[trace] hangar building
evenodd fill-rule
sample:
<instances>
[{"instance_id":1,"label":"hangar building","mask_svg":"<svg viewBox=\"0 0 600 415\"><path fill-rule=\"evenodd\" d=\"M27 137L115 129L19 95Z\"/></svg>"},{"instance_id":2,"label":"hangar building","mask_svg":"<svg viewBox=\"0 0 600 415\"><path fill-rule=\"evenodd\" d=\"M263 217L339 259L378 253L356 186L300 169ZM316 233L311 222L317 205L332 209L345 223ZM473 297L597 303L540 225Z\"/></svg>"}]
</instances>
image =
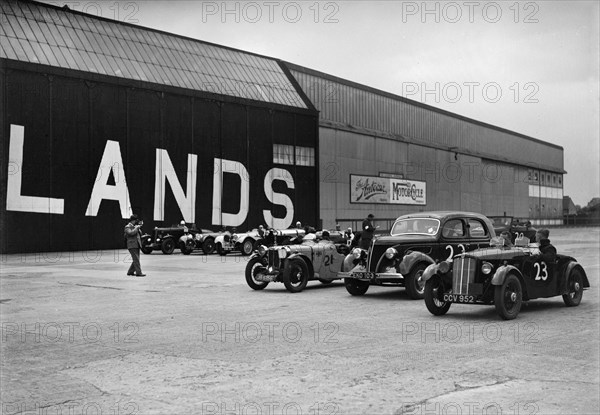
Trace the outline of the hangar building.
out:
<instances>
[{"instance_id":1,"label":"hangar building","mask_svg":"<svg viewBox=\"0 0 600 415\"><path fill-rule=\"evenodd\" d=\"M562 217L563 148L280 60L31 1L8 0L0 3L0 130L2 149L0 172L0 249L1 253L122 248L124 219L134 212L144 217L145 228L176 223L183 219L204 228L234 227L245 230L263 223L282 229L298 221L332 228L336 223L357 221L371 211L382 219L417 210L450 209L472 210L492 215L504 213L550 223Z\"/></svg>"}]
</instances>

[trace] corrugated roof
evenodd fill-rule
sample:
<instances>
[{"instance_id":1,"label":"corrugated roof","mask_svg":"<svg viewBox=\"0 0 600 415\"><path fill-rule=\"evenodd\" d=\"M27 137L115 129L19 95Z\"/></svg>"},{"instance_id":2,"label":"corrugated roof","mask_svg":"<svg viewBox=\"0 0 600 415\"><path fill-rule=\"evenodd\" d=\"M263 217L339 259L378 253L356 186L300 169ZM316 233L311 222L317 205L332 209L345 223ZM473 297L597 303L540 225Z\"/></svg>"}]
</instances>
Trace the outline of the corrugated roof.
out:
<instances>
[{"instance_id":1,"label":"corrugated roof","mask_svg":"<svg viewBox=\"0 0 600 415\"><path fill-rule=\"evenodd\" d=\"M1 20L0 31L0 57L9 59L58 67L214 93L295 107L308 108L276 60L154 30L88 15L38 3L1 0L0 7Z\"/></svg>"}]
</instances>

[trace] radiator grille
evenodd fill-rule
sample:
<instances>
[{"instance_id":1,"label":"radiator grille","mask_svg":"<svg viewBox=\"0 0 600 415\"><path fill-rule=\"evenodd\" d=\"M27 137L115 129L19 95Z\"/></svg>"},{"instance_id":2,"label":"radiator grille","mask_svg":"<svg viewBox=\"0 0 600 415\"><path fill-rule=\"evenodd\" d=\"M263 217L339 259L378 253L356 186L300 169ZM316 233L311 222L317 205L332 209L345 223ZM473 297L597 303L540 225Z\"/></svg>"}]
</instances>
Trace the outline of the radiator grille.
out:
<instances>
[{"instance_id":1,"label":"radiator grille","mask_svg":"<svg viewBox=\"0 0 600 415\"><path fill-rule=\"evenodd\" d=\"M463 258L459 257L454 259L453 264L453 294L469 294L468 291L469 284L474 283L475 277L477 260L473 258Z\"/></svg>"},{"instance_id":2,"label":"radiator grille","mask_svg":"<svg viewBox=\"0 0 600 415\"><path fill-rule=\"evenodd\" d=\"M274 267L278 267L279 265L279 256L277 250L271 249L269 249L267 254L268 258L268 265Z\"/></svg>"}]
</instances>

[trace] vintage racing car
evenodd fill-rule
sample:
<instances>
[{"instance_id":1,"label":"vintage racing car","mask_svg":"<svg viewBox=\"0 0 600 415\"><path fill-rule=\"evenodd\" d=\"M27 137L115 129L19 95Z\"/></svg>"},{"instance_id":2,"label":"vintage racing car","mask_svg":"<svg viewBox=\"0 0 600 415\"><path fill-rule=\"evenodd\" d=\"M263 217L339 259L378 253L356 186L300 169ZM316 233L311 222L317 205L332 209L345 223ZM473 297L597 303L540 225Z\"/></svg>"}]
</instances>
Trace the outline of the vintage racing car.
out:
<instances>
[{"instance_id":1,"label":"vintage racing car","mask_svg":"<svg viewBox=\"0 0 600 415\"><path fill-rule=\"evenodd\" d=\"M511 236L511 240L514 244L516 238L526 236L530 242L535 242L536 228L532 226L530 221L526 219L520 219L509 216L487 216L492 222L496 235L500 235L503 231L507 231Z\"/></svg>"},{"instance_id":2,"label":"vintage racing car","mask_svg":"<svg viewBox=\"0 0 600 415\"><path fill-rule=\"evenodd\" d=\"M271 282L283 282L287 290L294 293L302 291L310 280L317 280L326 285L339 278L338 273L341 269L345 256L344 252L348 249L346 243L336 244L325 233L310 233L304 236L301 243L289 245L279 245L268 247L261 245L250 259L246 267L245 274L246 282L253 290L262 290Z\"/></svg>"},{"instance_id":3,"label":"vintage racing car","mask_svg":"<svg viewBox=\"0 0 600 415\"><path fill-rule=\"evenodd\" d=\"M214 253L216 249L215 239L222 235L230 235L229 231L219 232L215 232L211 230L201 229L195 232L188 232L181 236L178 241L180 249L184 255L188 255L197 249L202 249L203 253L207 255Z\"/></svg>"},{"instance_id":4,"label":"vintage racing car","mask_svg":"<svg viewBox=\"0 0 600 415\"><path fill-rule=\"evenodd\" d=\"M173 225L170 227L155 227L153 234L146 233L141 236L142 246L141 250L145 254L149 254L154 250L161 249L163 253L168 255L172 254L178 245L177 243L182 236L187 233L192 234L198 232L194 223L189 225L182 221L179 225Z\"/></svg>"},{"instance_id":5,"label":"vintage racing car","mask_svg":"<svg viewBox=\"0 0 600 415\"><path fill-rule=\"evenodd\" d=\"M223 234L216 237L215 242L216 250L219 255L224 256L233 251L239 251L244 255L249 255L253 252L255 244L260 238L258 229L254 229L244 233Z\"/></svg>"},{"instance_id":6,"label":"vintage racing car","mask_svg":"<svg viewBox=\"0 0 600 415\"><path fill-rule=\"evenodd\" d=\"M356 296L365 294L371 284L385 286L404 286L409 296L414 299L424 298L424 283L422 275L427 266L441 260L451 261L455 254L489 246L490 238L495 236L490 219L480 214L467 212L440 211L436 212L423 212L401 216L394 222L389 235L374 238L368 251L356 247L344 260L343 272L338 273L344 280L347 291L352 295Z\"/></svg>"},{"instance_id":7,"label":"vintage racing car","mask_svg":"<svg viewBox=\"0 0 600 415\"><path fill-rule=\"evenodd\" d=\"M453 262L444 261L430 266L425 270L423 277L425 281L425 303L428 310L435 315L443 315L448 311L452 303L457 303L494 305L500 317L507 320L516 318L523 302L539 298L547 298L561 295L567 306L577 306L581 302L583 291L590 286L587 276L582 266L572 257L558 254L547 263L537 249L537 244L529 244L526 238L517 239L517 247L505 247L502 238L493 238L491 247L476 250L455 256Z\"/></svg>"}]
</instances>

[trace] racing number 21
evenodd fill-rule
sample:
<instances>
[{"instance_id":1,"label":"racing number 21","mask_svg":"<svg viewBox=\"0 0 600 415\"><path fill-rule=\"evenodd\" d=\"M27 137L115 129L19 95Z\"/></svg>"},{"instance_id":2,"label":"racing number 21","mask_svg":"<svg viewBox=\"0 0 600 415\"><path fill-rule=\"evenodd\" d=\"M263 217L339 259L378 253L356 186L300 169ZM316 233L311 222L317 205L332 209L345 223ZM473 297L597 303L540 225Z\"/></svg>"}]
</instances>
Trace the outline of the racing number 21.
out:
<instances>
[{"instance_id":1,"label":"racing number 21","mask_svg":"<svg viewBox=\"0 0 600 415\"><path fill-rule=\"evenodd\" d=\"M548 276L547 267L546 263L543 261L540 263L535 262L534 266L536 270L536 273L535 280L543 280L543 281L547 280Z\"/></svg>"}]
</instances>

